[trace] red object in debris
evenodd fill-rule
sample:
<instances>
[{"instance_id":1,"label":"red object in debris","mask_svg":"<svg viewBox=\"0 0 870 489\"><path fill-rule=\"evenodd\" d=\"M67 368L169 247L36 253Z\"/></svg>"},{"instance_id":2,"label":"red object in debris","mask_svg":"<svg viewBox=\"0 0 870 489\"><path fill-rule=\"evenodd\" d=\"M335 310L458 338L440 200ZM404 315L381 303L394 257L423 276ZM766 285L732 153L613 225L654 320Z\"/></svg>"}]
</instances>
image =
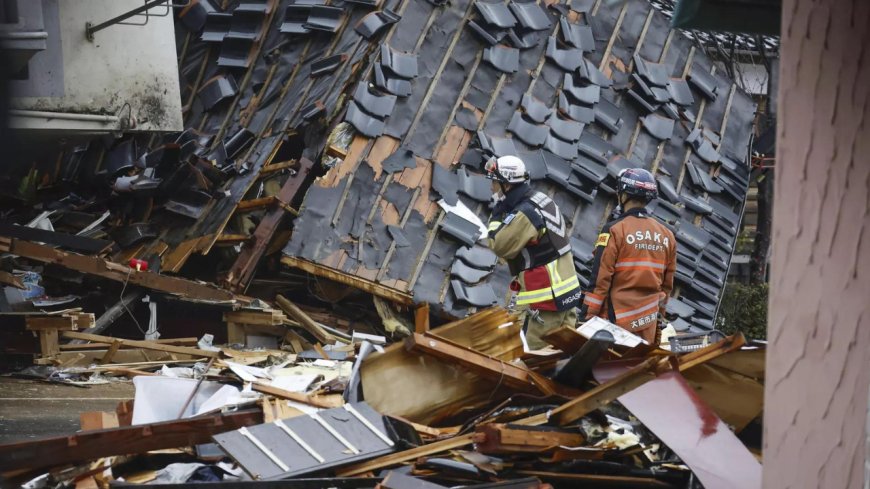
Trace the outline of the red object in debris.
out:
<instances>
[{"instance_id":1,"label":"red object in debris","mask_svg":"<svg viewBox=\"0 0 870 489\"><path fill-rule=\"evenodd\" d=\"M129 266L134 269L138 271L148 271L148 262L146 261L134 258L129 259Z\"/></svg>"}]
</instances>

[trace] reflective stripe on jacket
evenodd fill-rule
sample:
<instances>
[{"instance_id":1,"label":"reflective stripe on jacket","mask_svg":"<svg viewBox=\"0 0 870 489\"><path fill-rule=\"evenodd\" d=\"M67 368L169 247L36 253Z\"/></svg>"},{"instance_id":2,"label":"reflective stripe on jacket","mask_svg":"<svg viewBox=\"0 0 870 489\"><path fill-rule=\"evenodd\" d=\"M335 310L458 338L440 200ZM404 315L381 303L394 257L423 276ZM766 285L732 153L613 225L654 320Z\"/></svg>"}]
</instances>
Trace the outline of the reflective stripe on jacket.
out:
<instances>
[{"instance_id":1,"label":"reflective stripe on jacket","mask_svg":"<svg viewBox=\"0 0 870 489\"><path fill-rule=\"evenodd\" d=\"M673 287L673 281L676 264L676 240L672 232L656 219L651 217L642 208L629 210L619 218L605 225L596 243L590 290L585 293L584 304L587 318L598 315L637 334L656 326L659 315L664 316L666 303Z\"/></svg>"},{"instance_id":2,"label":"reflective stripe on jacket","mask_svg":"<svg viewBox=\"0 0 870 489\"><path fill-rule=\"evenodd\" d=\"M489 245L496 254L507 261L519 285L516 304L520 309L529 308L538 310L561 311L578 306L581 293L569 245L565 233L565 224L558 208L546 195L533 191L526 185L510 189L500 213L498 207L489 226Z\"/></svg>"}]
</instances>

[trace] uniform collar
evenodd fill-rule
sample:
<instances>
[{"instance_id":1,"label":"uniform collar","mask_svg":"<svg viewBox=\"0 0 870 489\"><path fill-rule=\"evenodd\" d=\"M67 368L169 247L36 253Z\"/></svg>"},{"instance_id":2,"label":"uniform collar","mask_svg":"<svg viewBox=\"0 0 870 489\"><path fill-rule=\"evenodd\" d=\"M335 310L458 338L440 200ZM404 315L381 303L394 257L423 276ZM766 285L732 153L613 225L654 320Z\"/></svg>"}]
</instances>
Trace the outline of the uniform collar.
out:
<instances>
[{"instance_id":1,"label":"uniform collar","mask_svg":"<svg viewBox=\"0 0 870 489\"><path fill-rule=\"evenodd\" d=\"M531 186L527 183L523 183L513 187L505 194L505 198L498 204L494 210L494 215L500 215L511 211L521 202L522 202L527 195L531 190Z\"/></svg>"},{"instance_id":2,"label":"uniform collar","mask_svg":"<svg viewBox=\"0 0 870 489\"><path fill-rule=\"evenodd\" d=\"M623 212L622 216L649 217L649 213L645 207L637 207L630 210Z\"/></svg>"}]
</instances>

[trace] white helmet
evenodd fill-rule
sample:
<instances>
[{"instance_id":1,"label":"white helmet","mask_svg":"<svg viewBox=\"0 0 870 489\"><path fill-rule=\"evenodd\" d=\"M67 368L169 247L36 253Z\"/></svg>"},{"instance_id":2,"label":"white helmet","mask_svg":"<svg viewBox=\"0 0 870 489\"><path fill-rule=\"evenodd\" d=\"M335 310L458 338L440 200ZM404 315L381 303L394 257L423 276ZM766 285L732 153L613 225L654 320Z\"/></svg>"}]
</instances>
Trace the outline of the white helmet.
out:
<instances>
[{"instance_id":1,"label":"white helmet","mask_svg":"<svg viewBox=\"0 0 870 489\"><path fill-rule=\"evenodd\" d=\"M524 162L518 156L504 156L500 157L491 157L485 164L485 169L487 178L506 183L522 183L529 179Z\"/></svg>"}]
</instances>

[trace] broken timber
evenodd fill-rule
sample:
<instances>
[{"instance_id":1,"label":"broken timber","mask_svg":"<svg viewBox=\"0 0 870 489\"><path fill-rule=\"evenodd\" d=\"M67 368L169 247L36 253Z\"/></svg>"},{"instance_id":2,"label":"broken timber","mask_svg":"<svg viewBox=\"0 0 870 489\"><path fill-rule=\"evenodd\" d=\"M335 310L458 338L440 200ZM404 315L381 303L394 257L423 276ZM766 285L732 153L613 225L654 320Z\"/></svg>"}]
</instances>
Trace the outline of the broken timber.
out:
<instances>
[{"instance_id":1,"label":"broken timber","mask_svg":"<svg viewBox=\"0 0 870 489\"><path fill-rule=\"evenodd\" d=\"M54 437L0 445L0 470L47 467L96 459L107 456L140 453L155 450L188 446L211 442L211 435L262 423L263 414L260 409L241 411L224 415L205 416L180 420L77 433L69 436Z\"/></svg>"},{"instance_id":2,"label":"broken timber","mask_svg":"<svg viewBox=\"0 0 870 489\"><path fill-rule=\"evenodd\" d=\"M378 458L358 464L338 469L337 474L340 477L348 477L362 474L391 466L396 465L409 461L462 447L473 443L473 434L467 434L450 438L436 442Z\"/></svg>"},{"instance_id":3,"label":"broken timber","mask_svg":"<svg viewBox=\"0 0 870 489\"><path fill-rule=\"evenodd\" d=\"M306 158L301 158L298 172L287 179L275 198L277 206L266 213L252 235L252 240L245 244L227 275L226 284L232 290L244 290L252 278L258 263L264 254L269 243L276 230L288 211L294 214L299 214L288 206L299 191L313 166L312 162Z\"/></svg>"},{"instance_id":4,"label":"broken timber","mask_svg":"<svg viewBox=\"0 0 870 489\"><path fill-rule=\"evenodd\" d=\"M111 344L119 342L123 345L149 350L190 355L197 357L220 358L220 351L211 351L188 347L176 346L149 341L122 339L99 335L95 335L86 333L80 333L72 331L67 331L62 334L67 338L106 343Z\"/></svg>"},{"instance_id":5,"label":"broken timber","mask_svg":"<svg viewBox=\"0 0 870 489\"><path fill-rule=\"evenodd\" d=\"M555 395L560 389L549 380L529 370L482 354L470 349L464 348L449 341L430 335L423 335L415 333L405 340L405 346L409 351L427 354L448 362L459 364L482 377L502 383L507 386L526 392L548 395Z\"/></svg>"},{"instance_id":6,"label":"broken timber","mask_svg":"<svg viewBox=\"0 0 870 489\"><path fill-rule=\"evenodd\" d=\"M506 424L489 423L477 426L474 438L475 446L477 451L487 454L526 453L540 453L552 450L560 446L573 447L582 446L585 440L581 434L574 431L561 430L556 428L521 426Z\"/></svg>"},{"instance_id":7,"label":"broken timber","mask_svg":"<svg viewBox=\"0 0 870 489\"><path fill-rule=\"evenodd\" d=\"M334 343L337 339L325 330L309 316L297 306L283 296L278 294L276 301L279 307L287 314L295 319L300 325L303 328L316 338L320 343Z\"/></svg>"},{"instance_id":8,"label":"broken timber","mask_svg":"<svg viewBox=\"0 0 870 489\"><path fill-rule=\"evenodd\" d=\"M287 266L297 268L309 273L353 287L402 305L409 305L413 303L413 297L409 294L400 292L391 288L372 281L338 271L331 268L308 261L287 256L281 257L281 263Z\"/></svg>"},{"instance_id":9,"label":"broken timber","mask_svg":"<svg viewBox=\"0 0 870 489\"><path fill-rule=\"evenodd\" d=\"M7 252L40 262L56 264L68 269L109 279L124 283L139 285L151 289L193 299L224 302L232 301L238 299L235 295L212 285L160 274L149 271L141 271L100 258L65 252L43 245L12 238L7 246L0 245L0 252Z\"/></svg>"}]
</instances>

